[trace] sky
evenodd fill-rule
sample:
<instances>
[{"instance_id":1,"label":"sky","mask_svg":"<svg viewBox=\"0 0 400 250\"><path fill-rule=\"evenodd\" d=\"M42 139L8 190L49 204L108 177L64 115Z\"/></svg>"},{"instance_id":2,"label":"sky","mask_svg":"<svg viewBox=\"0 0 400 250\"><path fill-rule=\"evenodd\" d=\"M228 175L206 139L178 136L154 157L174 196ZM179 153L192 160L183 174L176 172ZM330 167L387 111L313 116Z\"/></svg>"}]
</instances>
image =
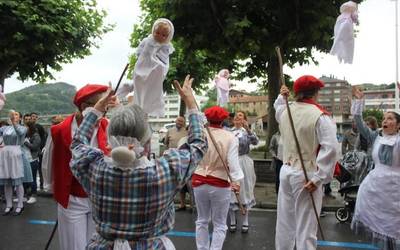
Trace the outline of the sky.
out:
<instances>
[{"instance_id":1,"label":"sky","mask_svg":"<svg viewBox=\"0 0 400 250\"><path fill-rule=\"evenodd\" d=\"M332 75L340 79L346 79L350 84L371 83L377 84L394 82L396 78L395 71L395 2L391 0L365 0L359 6L359 15L360 25L356 28L358 32L355 41L355 51L353 64L339 64L336 57L326 54L314 52L320 64L314 65L295 66L291 69L285 66L284 73L289 75L294 79L304 74L309 74L319 77L323 75ZM55 79L48 82L66 82L79 88L88 83L106 83L110 81L115 84L128 60L128 56L133 52L129 42L129 37L133 30L133 24L139 21L140 10L139 5L139 0L97 0L99 7L107 11L106 23L116 24L114 30L106 34L99 43L99 48L92 48L92 55L80 60L75 60L70 64L64 65L62 71L54 73ZM5 94L36 84L31 81L20 82L15 75L5 81ZM245 82L236 84L239 89L255 90L256 84L248 86Z\"/></svg>"}]
</instances>

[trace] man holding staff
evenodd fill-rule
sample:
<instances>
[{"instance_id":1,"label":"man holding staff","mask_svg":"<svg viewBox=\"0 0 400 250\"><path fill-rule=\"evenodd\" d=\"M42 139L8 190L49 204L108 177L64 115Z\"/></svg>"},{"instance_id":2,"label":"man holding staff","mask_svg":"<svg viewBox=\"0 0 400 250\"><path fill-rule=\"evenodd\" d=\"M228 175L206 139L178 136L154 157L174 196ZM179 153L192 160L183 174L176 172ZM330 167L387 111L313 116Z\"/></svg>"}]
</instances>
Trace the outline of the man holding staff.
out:
<instances>
[{"instance_id":1,"label":"man holding staff","mask_svg":"<svg viewBox=\"0 0 400 250\"><path fill-rule=\"evenodd\" d=\"M317 248L317 236L318 226L316 213L320 214L323 194L322 184L327 183L332 179L335 164L338 159L338 143L336 137L336 127L329 115L317 102L319 90L324 86L323 82L312 76L306 75L297 79L294 84L295 101L289 105L295 127L296 134L301 146L301 153L304 165L309 181L306 182L294 136L290 122L285 98L289 97L289 90L284 84L281 88L280 94L273 105L276 111L276 119L280 124L280 128L283 145L283 164L280 174L280 185L279 189L276 231L276 250L283 250L295 249L300 250L311 250ZM316 209L314 211L310 192L313 197Z\"/></svg>"}]
</instances>

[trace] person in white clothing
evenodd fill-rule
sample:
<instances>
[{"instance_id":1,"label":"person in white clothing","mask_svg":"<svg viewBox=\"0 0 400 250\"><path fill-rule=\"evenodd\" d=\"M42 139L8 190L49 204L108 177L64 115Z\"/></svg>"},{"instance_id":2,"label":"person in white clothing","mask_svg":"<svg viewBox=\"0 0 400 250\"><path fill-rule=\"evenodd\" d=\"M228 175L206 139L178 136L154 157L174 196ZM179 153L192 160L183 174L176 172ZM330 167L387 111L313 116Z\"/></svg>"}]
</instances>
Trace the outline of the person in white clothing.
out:
<instances>
[{"instance_id":1,"label":"person in white clothing","mask_svg":"<svg viewBox=\"0 0 400 250\"><path fill-rule=\"evenodd\" d=\"M214 106L205 110L205 115L209 123L210 131L217 144L223 160L219 156L209 134L207 132L208 150L192 177L192 183L198 215L196 222L196 244L198 250L221 250L226 234L227 227L226 222L230 204L231 188L236 192L240 192L240 181L245 177L241 168L240 169L238 154L238 140L233 133L222 128L222 122L228 117L229 113L220 106ZM213 224L212 242L210 243L209 231L208 228L210 220ZM227 171L224 166L222 161L227 164L233 183L230 183Z\"/></svg>"},{"instance_id":2,"label":"person in white clothing","mask_svg":"<svg viewBox=\"0 0 400 250\"><path fill-rule=\"evenodd\" d=\"M290 250L295 248L299 250L312 250L317 248L317 219L313 209L310 193L314 196L317 213L321 211L323 193L321 184L328 183L332 178L335 164L338 159L338 143L336 137L336 127L329 115L317 102L318 92L324 85L320 80L312 76L305 75L297 79L294 84L295 101L290 106L296 133L300 144L304 164L310 181L306 183L289 120L285 99L289 94L289 89L283 85L280 94L273 105L276 111L276 118L279 123L283 145L283 164L280 175L280 182L278 198L276 232L275 243L277 250Z\"/></svg>"},{"instance_id":3,"label":"person in white clothing","mask_svg":"<svg viewBox=\"0 0 400 250\"><path fill-rule=\"evenodd\" d=\"M168 72L169 66L169 55L173 53L174 49L171 43L174 32L174 27L171 21L164 18L160 18L153 24L152 33L147 37L141 41L137 49L136 53L138 57L134 68L133 81L134 95L133 102L138 105L150 116L164 116L163 82Z\"/></svg>"},{"instance_id":4,"label":"person in white clothing","mask_svg":"<svg viewBox=\"0 0 400 250\"><path fill-rule=\"evenodd\" d=\"M387 250L394 250L400 249L400 132L400 114L393 111L385 112L382 123L382 131L378 132L372 130L363 122L362 117L364 106L363 94L361 90L356 89L354 94L357 99L352 102L351 112L358 129L363 136L372 147L372 157L375 167L366 177L361 184L358 191L356 205L351 228L357 232L365 232L380 249Z\"/></svg>"}]
</instances>

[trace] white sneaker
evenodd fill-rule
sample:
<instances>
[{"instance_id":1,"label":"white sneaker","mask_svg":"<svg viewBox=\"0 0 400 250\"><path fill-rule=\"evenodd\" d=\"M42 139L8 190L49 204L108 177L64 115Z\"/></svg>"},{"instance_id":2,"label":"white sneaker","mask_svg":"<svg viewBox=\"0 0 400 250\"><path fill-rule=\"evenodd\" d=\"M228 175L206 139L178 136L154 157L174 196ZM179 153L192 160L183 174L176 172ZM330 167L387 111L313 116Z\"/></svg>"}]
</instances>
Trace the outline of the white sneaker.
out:
<instances>
[{"instance_id":1,"label":"white sneaker","mask_svg":"<svg viewBox=\"0 0 400 250\"><path fill-rule=\"evenodd\" d=\"M27 202L29 204L31 204L36 203L37 199L35 197L31 196Z\"/></svg>"}]
</instances>

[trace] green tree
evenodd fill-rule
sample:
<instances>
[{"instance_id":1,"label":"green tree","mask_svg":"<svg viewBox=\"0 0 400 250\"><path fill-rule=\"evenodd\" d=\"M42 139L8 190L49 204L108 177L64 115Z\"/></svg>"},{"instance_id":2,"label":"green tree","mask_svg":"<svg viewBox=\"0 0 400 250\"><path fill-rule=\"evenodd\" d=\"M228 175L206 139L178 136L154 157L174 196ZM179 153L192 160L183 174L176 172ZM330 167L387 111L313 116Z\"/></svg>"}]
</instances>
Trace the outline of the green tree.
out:
<instances>
[{"instance_id":1,"label":"green tree","mask_svg":"<svg viewBox=\"0 0 400 250\"><path fill-rule=\"evenodd\" d=\"M176 46L181 48L182 57L194 55L200 51L205 67L200 69L189 61L179 61L171 63L179 70L182 65L186 72L193 72L196 77L198 72L202 74L201 77L211 78L217 69L224 67L235 73L234 77L238 79L250 77L252 82L257 82L258 79L264 79L268 90L269 100L268 112L269 116L268 127L268 134L270 138L277 128L273 103L279 92L279 67L275 49L276 45L280 47L284 62L290 67L297 63L302 64L312 62L317 63L312 54L313 50L328 52L332 44L333 29L340 5L348 0L331 0L325 1L303 0L284 1L266 0L211 0L207 1L187 0L183 1L159 0L142 0L141 7L145 14L140 25L148 30L152 24L148 23L158 17L167 17L175 24L175 40L179 42Z\"/></svg>"},{"instance_id":2,"label":"green tree","mask_svg":"<svg viewBox=\"0 0 400 250\"><path fill-rule=\"evenodd\" d=\"M378 123L378 126L382 126L381 125L383 119L384 113L381 109L368 109L363 111L363 115L362 113L364 119L369 116L372 116L376 118Z\"/></svg>"},{"instance_id":3,"label":"green tree","mask_svg":"<svg viewBox=\"0 0 400 250\"><path fill-rule=\"evenodd\" d=\"M106 14L103 10L96 10L97 4L95 0L26 0L22 1L2 0L0 4L0 51L0 83L4 88L4 80L18 71L20 80L25 80L29 78L39 82L43 82L48 78L53 78L50 70L61 71L63 63L71 63L74 58L82 58L90 54L90 49L96 45L96 39L100 38L103 34L111 29L111 25L106 25L102 22Z\"/></svg>"}]
</instances>

